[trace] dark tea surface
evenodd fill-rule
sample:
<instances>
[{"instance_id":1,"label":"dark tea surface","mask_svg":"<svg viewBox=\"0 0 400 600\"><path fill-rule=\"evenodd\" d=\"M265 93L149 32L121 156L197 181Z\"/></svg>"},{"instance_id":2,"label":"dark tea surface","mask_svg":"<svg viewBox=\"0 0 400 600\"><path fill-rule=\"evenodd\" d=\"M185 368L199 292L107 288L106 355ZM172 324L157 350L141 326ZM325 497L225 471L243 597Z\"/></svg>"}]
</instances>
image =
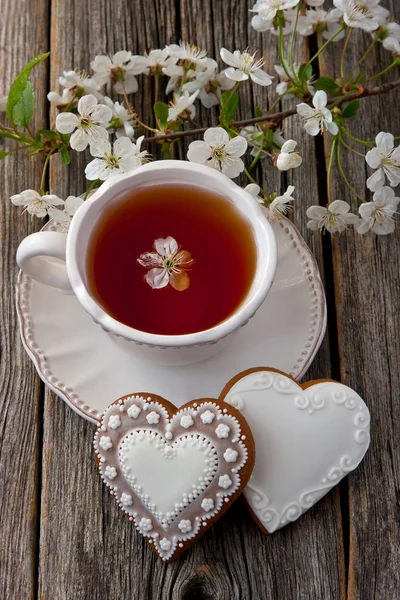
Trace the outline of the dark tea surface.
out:
<instances>
[{"instance_id":1,"label":"dark tea surface","mask_svg":"<svg viewBox=\"0 0 400 600\"><path fill-rule=\"evenodd\" d=\"M211 328L227 318L236 310L249 291L255 273L256 263L256 249L251 225L244 219L227 199L212 192L186 185L142 186L113 206L105 209L90 238L87 267L90 291L104 309L117 320L131 327L150 333L169 335L187 334ZM186 271L191 285L182 291L175 290L169 283L160 289L153 289L145 279L150 269L139 264L138 258L145 253L155 253L154 241L174 237L180 250L190 253L193 262ZM165 283L166 279L159 268L156 281Z\"/></svg>"}]
</instances>

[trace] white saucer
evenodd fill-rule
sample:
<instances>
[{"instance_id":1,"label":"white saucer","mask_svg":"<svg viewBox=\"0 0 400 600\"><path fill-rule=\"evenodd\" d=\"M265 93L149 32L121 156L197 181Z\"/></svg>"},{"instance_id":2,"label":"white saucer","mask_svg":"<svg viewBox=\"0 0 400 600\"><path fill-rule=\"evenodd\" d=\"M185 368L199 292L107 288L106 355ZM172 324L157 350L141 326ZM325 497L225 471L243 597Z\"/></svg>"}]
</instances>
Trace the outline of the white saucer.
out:
<instances>
[{"instance_id":1,"label":"white saucer","mask_svg":"<svg viewBox=\"0 0 400 600\"><path fill-rule=\"evenodd\" d=\"M149 392L161 395L178 406L194 398L218 396L229 379L239 372L250 367L265 366L277 368L297 378L302 376L310 365L322 341L326 327L326 307L324 290L314 257L298 231L290 221L285 219L273 225L278 243L278 268L273 286L265 302L248 324L232 337L232 344L219 354L203 362L177 367L156 366L126 354L116 346L82 308L74 296L64 295L55 289L38 283L20 272L16 289L16 300L22 341L42 380L80 415L92 422L97 422L104 409L118 397L134 392ZM44 229L56 229L50 222Z\"/></svg>"}]
</instances>

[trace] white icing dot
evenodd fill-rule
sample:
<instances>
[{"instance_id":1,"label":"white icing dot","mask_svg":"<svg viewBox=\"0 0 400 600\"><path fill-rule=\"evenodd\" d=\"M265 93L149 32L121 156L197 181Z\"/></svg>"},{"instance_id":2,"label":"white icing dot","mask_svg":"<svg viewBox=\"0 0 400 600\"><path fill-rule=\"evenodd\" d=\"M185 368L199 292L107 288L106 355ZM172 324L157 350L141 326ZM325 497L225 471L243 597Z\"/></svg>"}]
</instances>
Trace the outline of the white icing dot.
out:
<instances>
[{"instance_id":1,"label":"white icing dot","mask_svg":"<svg viewBox=\"0 0 400 600\"><path fill-rule=\"evenodd\" d=\"M121 419L119 415L111 415L109 418L108 422L108 426L112 429L115 430L119 427L121 426Z\"/></svg>"},{"instance_id":2,"label":"white icing dot","mask_svg":"<svg viewBox=\"0 0 400 600\"><path fill-rule=\"evenodd\" d=\"M102 436L100 439L99 446L105 451L110 450L108 449L112 448L112 443L110 437L106 436Z\"/></svg>"},{"instance_id":3,"label":"white icing dot","mask_svg":"<svg viewBox=\"0 0 400 600\"><path fill-rule=\"evenodd\" d=\"M187 429L193 425L194 423L193 419L191 415L187 414L188 415L183 415L180 420L180 424L183 428Z\"/></svg>"},{"instance_id":4,"label":"white icing dot","mask_svg":"<svg viewBox=\"0 0 400 600\"><path fill-rule=\"evenodd\" d=\"M228 463L234 462L236 461L238 456L238 452L230 448L229 448L224 452L223 456L226 462L230 462Z\"/></svg>"},{"instance_id":5,"label":"white icing dot","mask_svg":"<svg viewBox=\"0 0 400 600\"><path fill-rule=\"evenodd\" d=\"M215 431L216 434L218 438L222 439L223 438L227 438L229 434L230 428L228 425L224 424L219 424Z\"/></svg>"},{"instance_id":6,"label":"white icing dot","mask_svg":"<svg viewBox=\"0 0 400 600\"><path fill-rule=\"evenodd\" d=\"M220 476L218 482L219 487L224 488L222 489L227 489L232 485L232 481L228 475L222 475L224 476Z\"/></svg>"},{"instance_id":7,"label":"white icing dot","mask_svg":"<svg viewBox=\"0 0 400 600\"><path fill-rule=\"evenodd\" d=\"M209 410L208 410L203 413L202 413L200 417L203 424L211 424L215 417L215 414Z\"/></svg>"},{"instance_id":8,"label":"white icing dot","mask_svg":"<svg viewBox=\"0 0 400 600\"><path fill-rule=\"evenodd\" d=\"M242 441L246 440L246 436L244 435L242 435L241 438L241 440L244 440Z\"/></svg>"},{"instance_id":9,"label":"white icing dot","mask_svg":"<svg viewBox=\"0 0 400 600\"><path fill-rule=\"evenodd\" d=\"M116 478L117 476L117 471L115 467L111 466L107 466L105 469L104 474L109 480L112 480Z\"/></svg>"},{"instance_id":10,"label":"white icing dot","mask_svg":"<svg viewBox=\"0 0 400 600\"><path fill-rule=\"evenodd\" d=\"M133 504L133 500L131 495L129 494L123 493L121 496L120 500L122 505L125 507L131 506Z\"/></svg>"},{"instance_id":11,"label":"white icing dot","mask_svg":"<svg viewBox=\"0 0 400 600\"><path fill-rule=\"evenodd\" d=\"M128 416L135 419L138 417L141 412L141 408L135 404L132 404L127 411Z\"/></svg>"},{"instance_id":12,"label":"white icing dot","mask_svg":"<svg viewBox=\"0 0 400 600\"><path fill-rule=\"evenodd\" d=\"M214 508L214 502L212 498L204 498L201 503L201 506L205 512L208 512Z\"/></svg>"},{"instance_id":13,"label":"white icing dot","mask_svg":"<svg viewBox=\"0 0 400 600\"><path fill-rule=\"evenodd\" d=\"M179 543L178 545L181 549L183 547L183 543Z\"/></svg>"},{"instance_id":14,"label":"white icing dot","mask_svg":"<svg viewBox=\"0 0 400 600\"><path fill-rule=\"evenodd\" d=\"M142 531L147 532L153 529L153 525L151 520L143 517L140 521L139 523L139 527Z\"/></svg>"},{"instance_id":15,"label":"white icing dot","mask_svg":"<svg viewBox=\"0 0 400 600\"><path fill-rule=\"evenodd\" d=\"M159 413L158 415L154 410L147 415L146 419L149 424L158 424L160 417Z\"/></svg>"},{"instance_id":16,"label":"white icing dot","mask_svg":"<svg viewBox=\"0 0 400 600\"><path fill-rule=\"evenodd\" d=\"M173 437L173 436L172 432L168 431L165 433L165 437L167 440L171 440Z\"/></svg>"},{"instance_id":17,"label":"white icing dot","mask_svg":"<svg viewBox=\"0 0 400 600\"><path fill-rule=\"evenodd\" d=\"M186 520L182 519L178 525L178 527L182 533L187 533L191 531L192 529L192 525L190 520Z\"/></svg>"},{"instance_id":18,"label":"white icing dot","mask_svg":"<svg viewBox=\"0 0 400 600\"><path fill-rule=\"evenodd\" d=\"M171 543L167 538L163 538L159 543L160 547L163 551L169 551L171 547Z\"/></svg>"}]
</instances>

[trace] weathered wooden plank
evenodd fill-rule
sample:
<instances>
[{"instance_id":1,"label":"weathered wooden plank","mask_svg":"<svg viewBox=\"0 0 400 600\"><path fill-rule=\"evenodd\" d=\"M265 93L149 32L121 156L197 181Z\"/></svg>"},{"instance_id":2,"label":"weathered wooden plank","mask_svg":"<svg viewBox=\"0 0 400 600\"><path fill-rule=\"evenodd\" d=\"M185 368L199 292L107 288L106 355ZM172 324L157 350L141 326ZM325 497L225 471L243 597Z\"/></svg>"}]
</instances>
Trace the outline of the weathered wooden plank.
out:
<instances>
[{"instance_id":1,"label":"weathered wooden plank","mask_svg":"<svg viewBox=\"0 0 400 600\"><path fill-rule=\"evenodd\" d=\"M42 387L39 379L19 340L14 291L17 273L15 254L19 242L29 233L40 227L40 222L20 213L9 201L10 196L26 189L40 187L41 159L30 160L18 153L5 158L0 164L1 197L0 210L1 243L0 260L0 345L2 356L0 364L0 588L0 597L10 599L33 598L35 594L37 574L38 521L40 478L40 450L42 399ZM0 29L0 94L7 93L12 81L27 61L37 54L47 50L48 1L38 0L33 7L30 2L23 0L16 6L9 2L1 0L0 7L2 25ZM37 94L37 105L35 123L37 127L46 127L45 96L47 76L47 65L42 65L33 72L31 79ZM0 140L0 149L11 150L17 144Z\"/></svg>"},{"instance_id":2,"label":"weathered wooden plank","mask_svg":"<svg viewBox=\"0 0 400 600\"><path fill-rule=\"evenodd\" d=\"M350 534L348 588L348 600L398 599L400 592L399 511L400 470L399 459L400 412L398 400L400 393L398 376L400 351L398 334L400 327L399 231L386 237L378 237L372 234L361 236L355 232L347 232L333 242L335 301L337 310L341 377L343 382L355 388L365 400L371 412L372 426L371 447L362 465L348 480L350 507L349 518ZM349 131L358 138L372 140L379 131L389 131L396 135L400 135L400 121L394 108L399 102L399 91L392 91L390 95L363 100L359 116L348 124ZM362 158L343 149L343 167L358 193L367 200L373 199L365 186L366 179L371 173ZM349 200L355 213L360 202L350 195L336 168L333 174L333 197ZM367 72L373 75L390 62L390 56L379 46L366 63ZM353 33L349 49L349 57L360 56L360 46L366 48L371 38L365 34L361 45L359 31ZM384 3L398 19L400 15L398 2ZM336 65L339 58L339 49L333 48ZM357 150L364 152L363 146L353 143Z\"/></svg>"}]
</instances>

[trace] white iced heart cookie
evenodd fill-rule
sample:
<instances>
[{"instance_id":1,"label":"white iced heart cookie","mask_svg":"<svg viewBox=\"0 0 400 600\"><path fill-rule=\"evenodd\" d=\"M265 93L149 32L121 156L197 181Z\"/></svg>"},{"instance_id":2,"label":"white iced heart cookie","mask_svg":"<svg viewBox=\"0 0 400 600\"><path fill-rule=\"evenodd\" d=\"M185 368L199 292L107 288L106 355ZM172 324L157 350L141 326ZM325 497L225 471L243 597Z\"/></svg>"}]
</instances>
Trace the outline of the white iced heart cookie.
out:
<instances>
[{"instance_id":1,"label":"white iced heart cookie","mask_svg":"<svg viewBox=\"0 0 400 600\"><path fill-rule=\"evenodd\" d=\"M244 495L253 515L261 528L270 533L295 520L326 494L346 475L357 467L368 449L370 438L369 430L370 416L368 409L361 397L352 389L337 382L323 380L309 383L301 386L287 375L269 368L259 368L243 372L230 381L222 392L221 399L241 411L251 428L256 446L256 460L253 473L244 491Z\"/></svg>"},{"instance_id":2,"label":"white iced heart cookie","mask_svg":"<svg viewBox=\"0 0 400 600\"><path fill-rule=\"evenodd\" d=\"M215 400L207 399L190 402L178 409L161 397L147 394L137 394L121 398L107 408L95 435L94 445L101 476L116 498L121 509L128 514L138 530L162 559L173 560L206 531L225 511L242 491L250 476L254 463L254 443L251 432L243 416L235 409Z\"/></svg>"}]
</instances>

